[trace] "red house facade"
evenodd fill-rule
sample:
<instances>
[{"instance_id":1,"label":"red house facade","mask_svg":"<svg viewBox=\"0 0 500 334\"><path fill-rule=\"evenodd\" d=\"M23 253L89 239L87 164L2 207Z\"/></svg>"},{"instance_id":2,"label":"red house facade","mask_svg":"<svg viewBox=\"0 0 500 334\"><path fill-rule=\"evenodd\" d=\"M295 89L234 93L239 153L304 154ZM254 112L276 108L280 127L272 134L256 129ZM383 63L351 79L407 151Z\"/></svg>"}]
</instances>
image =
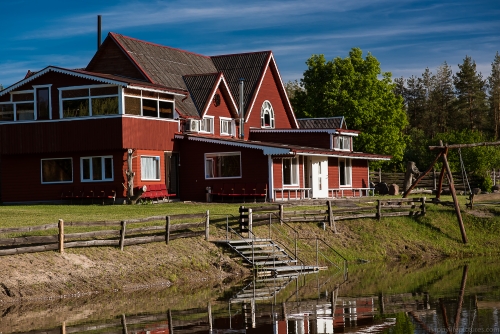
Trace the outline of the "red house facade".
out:
<instances>
[{"instance_id":1,"label":"red house facade","mask_svg":"<svg viewBox=\"0 0 500 334\"><path fill-rule=\"evenodd\" d=\"M78 194L89 197L114 196L118 201L126 198L130 171L134 174L134 187L165 185L169 192L182 200L205 201L207 189L223 200L231 198L263 198L269 201L302 198L320 198L367 195L369 187L369 160L389 160L390 157L353 151L353 141L359 132L348 130L342 117L319 119L296 119L288 99L273 54L269 51L208 57L110 33L85 69L67 69L51 66L37 72L29 72L24 79L0 92L0 132L1 194L3 202L57 201Z\"/></svg>"}]
</instances>

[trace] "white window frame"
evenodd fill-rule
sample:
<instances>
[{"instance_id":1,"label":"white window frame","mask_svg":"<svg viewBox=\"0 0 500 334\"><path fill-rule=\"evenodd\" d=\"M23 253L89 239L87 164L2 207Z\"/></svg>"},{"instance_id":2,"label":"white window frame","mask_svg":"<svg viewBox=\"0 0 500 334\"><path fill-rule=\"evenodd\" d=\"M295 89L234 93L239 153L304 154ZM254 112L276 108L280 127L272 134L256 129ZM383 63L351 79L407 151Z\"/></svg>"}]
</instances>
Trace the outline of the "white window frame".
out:
<instances>
[{"instance_id":1,"label":"white window frame","mask_svg":"<svg viewBox=\"0 0 500 334\"><path fill-rule=\"evenodd\" d=\"M214 116L206 116L200 120L200 133L208 133L213 134L214 132ZM206 130L207 122L209 128L210 129Z\"/></svg>"},{"instance_id":2,"label":"white window frame","mask_svg":"<svg viewBox=\"0 0 500 334\"><path fill-rule=\"evenodd\" d=\"M232 118L220 117L219 116L220 122L220 135L223 136L234 136L235 134L235 123L233 119ZM227 122L228 124L228 129L231 131L229 132L224 132L223 129L223 123L224 123Z\"/></svg>"},{"instance_id":3,"label":"white window frame","mask_svg":"<svg viewBox=\"0 0 500 334\"><path fill-rule=\"evenodd\" d=\"M299 160L297 156L296 157L288 158L283 158L282 161L282 185L285 186L298 186L299 184ZM290 163L290 179L291 183L289 184L285 184L285 170L284 161L289 159ZM295 160L295 165L294 163Z\"/></svg>"},{"instance_id":4,"label":"white window frame","mask_svg":"<svg viewBox=\"0 0 500 334\"><path fill-rule=\"evenodd\" d=\"M242 169L241 154L240 150L235 152L219 152L205 153L204 156L204 161L205 179L208 180L232 179L234 179L242 178ZM210 176L207 172L207 161L212 161L212 167L214 161L213 156L236 156L236 154L239 158L239 176L222 177L218 177Z\"/></svg>"},{"instance_id":5,"label":"white window frame","mask_svg":"<svg viewBox=\"0 0 500 334\"><path fill-rule=\"evenodd\" d=\"M76 86L62 87L58 88L59 94L59 115L60 119L76 119L84 117L93 117L92 108L92 99L97 98L103 98L116 97L118 101L118 111L117 115L120 115L122 107L121 100L121 90L120 86L107 84L100 85L88 85ZM63 101L78 100L83 100L88 98L89 108L89 116L71 117L63 118ZM117 94L108 95L90 96L90 89L95 88L105 88L108 87L117 87ZM88 96L77 97L73 98L62 98L62 91L73 90L83 90L88 88ZM103 115L99 115L96 117L100 117Z\"/></svg>"},{"instance_id":6,"label":"white window frame","mask_svg":"<svg viewBox=\"0 0 500 334\"><path fill-rule=\"evenodd\" d=\"M6 102L1 102L0 104L12 104L13 106L13 120L14 122L18 121L17 112L17 104L22 104L33 103L34 107L34 119L32 120L20 120L23 121L32 121L37 119L36 110L35 94L35 90L25 90L21 91L18 91L10 92L10 101ZM33 96L33 100L31 101L13 101L13 95L20 94L27 94L32 92ZM9 123L13 121L7 121L4 123Z\"/></svg>"},{"instance_id":7,"label":"white window frame","mask_svg":"<svg viewBox=\"0 0 500 334\"><path fill-rule=\"evenodd\" d=\"M130 97L140 99L140 108L141 112L140 117L156 118L163 119L169 119L167 118L160 118L159 116L160 112L159 101L172 103L173 112L172 119L178 118L178 114L176 113L175 104L175 99L170 100L158 97L159 98L155 98L147 96L143 96L143 91L149 91L157 93L166 94L170 94L165 92L153 90L142 90L128 87L128 89L136 90L141 93L138 95L134 95L128 94L121 90L123 98L123 114L126 114L125 110L126 106L125 97ZM157 117L147 116L143 116L143 99L153 100L157 100Z\"/></svg>"},{"instance_id":8,"label":"white window frame","mask_svg":"<svg viewBox=\"0 0 500 334\"><path fill-rule=\"evenodd\" d=\"M41 184L64 184L73 183L74 179L73 166L73 158L71 157L64 157L62 158L48 158L40 159L40 176ZM50 160L67 160L65 159L70 159L71 161L71 181L48 182L44 182L43 179L43 161Z\"/></svg>"},{"instance_id":9,"label":"white window frame","mask_svg":"<svg viewBox=\"0 0 500 334\"><path fill-rule=\"evenodd\" d=\"M160 156L148 155L142 155L140 156L141 176L141 181L160 181L161 179L161 161ZM143 178L143 169L144 171L142 160L143 162L142 158L153 158L157 164L157 178Z\"/></svg>"},{"instance_id":10,"label":"white window frame","mask_svg":"<svg viewBox=\"0 0 500 334\"><path fill-rule=\"evenodd\" d=\"M335 149L343 151L352 151L351 149L352 143L351 139L353 139L349 136L345 136L341 135L335 137Z\"/></svg>"},{"instance_id":11,"label":"white window frame","mask_svg":"<svg viewBox=\"0 0 500 334\"><path fill-rule=\"evenodd\" d=\"M344 158L339 158L338 160L339 180L339 186L342 187L352 187L352 159ZM341 184L341 172L342 174L341 165L340 166L342 160L344 163L344 171L343 171L345 178L346 184Z\"/></svg>"},{"instance_id":12,"label":"white window frame","mask_svg":"<svg viewBox=\"0 0 500 334\"><path fill-rule=\"evenodd\" d=\"M271 103L267 100L265 100L262 105L261 110L261 128L267 128L274 129L275 127L275 117L273 108ZM268 125L265 124L265 115L269 115L270 124Z\"/></svg>"},{"instance_id":13,"label":"white window frame","mask_svg":"<svg viewBox=\"0 0 500 334\"><path fill-rule=\"evenodd\" d=\"M38 118L37 102L37 90L40 89L48 88L48 92L49 104L48 108L49 116L49 120L52 120L52 107L51 94L51 90L52 84L48 84L46 85L33 85L34 91L34 104L35 120L39 119Z\"/></svg>"},{"instance_id":14,"label":"white window frame","mask_svg":"<svg viewBox=\"0 0 500 334\"><path fill-rule=\"evenodd\" d=\"M91 156L81 157L80 160L80 179L82 183L93 182L105 182L114 181L114 165L113 156L109 155L105 156ZM92 167L93 169L92 161L95 158L100 158L101 160L101 173L102 179L98 180L96 180L92 179L93 175L93 172ZM110 178L105 178L105 159L107 158L111 158L111 169L112 177ZM83 161L86 160L90 160L90 164L89 165L90 169L89 174L91 178L89 179L84 179L83 170Z\"/></svg>"}]
</instances>

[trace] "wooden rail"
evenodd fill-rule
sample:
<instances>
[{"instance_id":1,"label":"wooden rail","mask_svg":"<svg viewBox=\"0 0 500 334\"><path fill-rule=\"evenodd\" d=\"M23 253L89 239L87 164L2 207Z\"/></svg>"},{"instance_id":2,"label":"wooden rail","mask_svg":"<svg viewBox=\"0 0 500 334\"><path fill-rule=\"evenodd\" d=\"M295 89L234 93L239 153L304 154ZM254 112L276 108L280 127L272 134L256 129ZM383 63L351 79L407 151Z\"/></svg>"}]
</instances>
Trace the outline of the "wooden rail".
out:
<instances>
[{"instance_id":1,"label":"wooden rail","mask_svg":"<svg viewBox=\"0 0 500 334\"><path fill-rule=\"evenodd\" d=\"M184 214L164 216L157 216L119 221L73 222L66 222L61 219L57 223L38 226L7 228L0 229L0 234L24 234L42 231L55 231L50 235L34 235L18 236L7 238L0 238L0 256L56 250L63 254L66 248L84 247L105 246L119 247L123 252L125 246L165 241L167 245L171 239L186 238L205 235L205 240L209 240L210 215L208 211L202 214ZM106 228L108 229L83 232L65 233L67 227L74 228ZM131 224L147 223L161 221L162 225L131 227Z\"/></svg>"},{"instance_id":2,"label":"wooden rail","mask_svg":"<svg viewBox=\"0 0 500 334\"><path fill-rule=\"evenodd\" d=\"M368 205L366 201L364 206L356 206L357 204L364 203L357 200L349 200L336 201L338 200L321 201L322 204L310 203L308 207L319 206L317 210L310 209L304 210L285 210L284 205L260 207L253 207L250 213L252 222L254 226L265 225L271 218L271 222L311 222L327 224L336 231L335 222L342 220L366 218L379 219L383 217L406 216L412 216L425 215L426 210L425 205L426 197L420 198L405 198L381 200L377 200L375 205ZM301 205L293 205L296 207Z\"/></svg>"}]
</instances>

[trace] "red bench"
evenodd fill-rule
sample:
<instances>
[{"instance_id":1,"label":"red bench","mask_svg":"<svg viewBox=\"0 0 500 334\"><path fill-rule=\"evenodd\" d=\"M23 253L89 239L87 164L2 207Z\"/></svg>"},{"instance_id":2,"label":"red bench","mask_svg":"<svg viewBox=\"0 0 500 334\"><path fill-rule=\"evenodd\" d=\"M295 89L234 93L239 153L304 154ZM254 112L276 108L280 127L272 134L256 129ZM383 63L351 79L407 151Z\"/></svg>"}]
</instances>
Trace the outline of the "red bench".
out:
<instances>
[{"instance_id":1,"label":"red bench","mask_svg":"<svg viewBox=\"0 0 500 334\"><path fill-rule=\"evenodd\" d=\"M112 200L114 205L116 197L116 191L113 186L86 185L84 186L68 186L63 188L61 194L61 200L70 200L72 204L72 200L80 200L83 204L83 200L89 200L93 203L94 199L100 200L104 204L105 200Z\"/></svg>"},{"instance_id":2,"label":"red bench","mask_svg":"<svg viewBox=\"0 0 500 334\"><path fill-rule=\"evenodd\" d=\"M243 201L245 201L247 197L252 197L255 201L259 198L263 198L265 202L267 199L267 184L263 183L224 183L219 186L212 187L212 196L216 197L220 197L221 201L225 199L231 198L233 200L236 198L243 198Z\"/></svg>"},{"instance_id":3,"label":"red bench","mask_svg":"<svg viewBox=\"0 0 500 334\"><path fill-rule=\"evenodd\" d=\"M153 184L151 185L146 185L146 190L141 196L141 200L160 200L160 198L163 202L165 200L170 201L170 198L176 196L176 194L172 194L168 192L168 189L167 189L165 184Z\"/></svg>"}]
</instances>

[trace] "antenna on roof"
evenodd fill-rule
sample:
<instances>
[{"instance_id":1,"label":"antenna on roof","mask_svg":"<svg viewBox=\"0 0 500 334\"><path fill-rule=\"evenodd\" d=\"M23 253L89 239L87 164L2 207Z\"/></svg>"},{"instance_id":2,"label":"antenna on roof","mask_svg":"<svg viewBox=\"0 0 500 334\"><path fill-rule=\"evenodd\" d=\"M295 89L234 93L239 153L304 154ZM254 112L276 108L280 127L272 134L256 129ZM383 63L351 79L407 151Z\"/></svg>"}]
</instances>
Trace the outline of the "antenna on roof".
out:
<instances>
[{"instance_id":1,"label":"antenna on roof","mask_svg":"<svg viewBox=\"0 0 500 334\"><path fill-rule=\"evenodd\" d=\"M97 49L99 49L101 45L101 15L98 15L97 18Z\"/></svg>"},{"instance_id":2,"label":"antenna on roof","mask_svg":"<svg viewBox=\"0 0 500 334\"><path fill-rule=\"evenodd\" d=\"M240 135L240 139L244 139L244 104L243 100L244 96L244 78L240 78L239 81L240 92L239 101L239 106L240 120L239 125Z\"/></svg>"}]
</instances>

